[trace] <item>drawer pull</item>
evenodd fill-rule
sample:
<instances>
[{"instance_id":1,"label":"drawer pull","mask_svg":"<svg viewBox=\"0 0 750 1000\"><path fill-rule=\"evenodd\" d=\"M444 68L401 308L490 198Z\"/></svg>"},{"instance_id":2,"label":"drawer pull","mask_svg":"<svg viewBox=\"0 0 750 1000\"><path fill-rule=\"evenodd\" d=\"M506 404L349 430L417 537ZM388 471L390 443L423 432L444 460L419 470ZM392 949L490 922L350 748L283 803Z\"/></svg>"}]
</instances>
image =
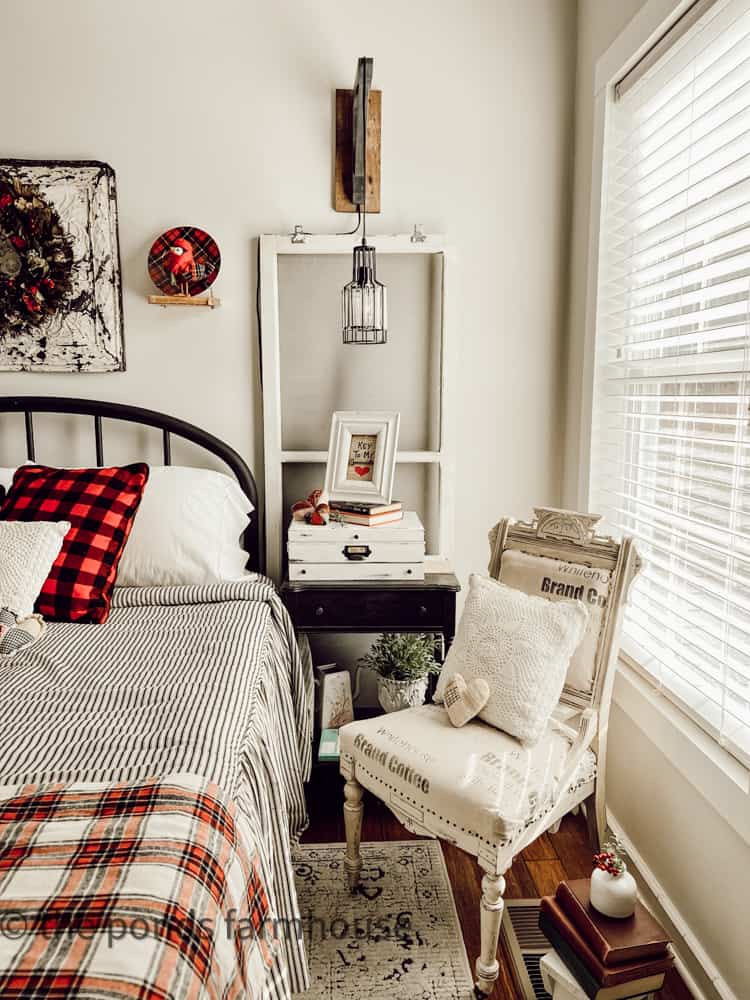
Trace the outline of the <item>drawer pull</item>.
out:
<instances>
[{"instance_id":1,"label":"drawer pull","mask_svg":"<svg viewBox=\"0 0 750 1000\"><path fill-rule=\"evenodd\" d=\"M361 561L368 558L373 553L369 545L356 545L348 544L343 547L342 553L347 560L354 561Z\"/></svg>"},{"instance_id":2,"label":"drawer pull","mask_svg":"<svg viewBox=\"0 0 750 1000\"><path fill-rule=\"evenodd\" d=\"M314 610L315 615L319 617L323 615L325 611L325 610L324 606L320 605L319 605L315 607L315 612Z\"/></svg>"}]
</instances>

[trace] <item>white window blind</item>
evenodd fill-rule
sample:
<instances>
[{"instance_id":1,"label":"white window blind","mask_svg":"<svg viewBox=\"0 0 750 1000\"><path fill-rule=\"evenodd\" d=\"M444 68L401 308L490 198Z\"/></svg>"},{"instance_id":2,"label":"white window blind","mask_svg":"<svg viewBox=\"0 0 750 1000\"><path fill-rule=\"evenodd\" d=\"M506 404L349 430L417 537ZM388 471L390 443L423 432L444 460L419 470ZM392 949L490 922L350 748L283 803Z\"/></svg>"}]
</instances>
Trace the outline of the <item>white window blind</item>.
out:
<instances>
[{"instance_id":1,"label":"white window blind","mask_svg":"<svg viewBox=\"0 0 750 1000\"><path fill-rule=\"evenodd\" d=\"M750 766L750 0L719 0L608 111L605 133L604 184L598 284L595 376L590 477L590 509L603 513L611 531L635 535L646 566L635 585L624 631L624 650L672 697L734 754Z\"/></svg>"}]
</instances>

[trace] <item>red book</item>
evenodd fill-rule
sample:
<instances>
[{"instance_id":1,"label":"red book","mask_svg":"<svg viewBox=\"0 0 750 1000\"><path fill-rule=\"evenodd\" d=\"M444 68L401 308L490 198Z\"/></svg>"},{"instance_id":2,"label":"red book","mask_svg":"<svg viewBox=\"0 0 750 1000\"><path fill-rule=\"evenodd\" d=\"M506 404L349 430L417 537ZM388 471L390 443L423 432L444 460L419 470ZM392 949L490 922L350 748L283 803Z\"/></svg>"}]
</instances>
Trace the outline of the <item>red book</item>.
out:
<instances>
[{"instance_id":1,"label":"red book","mask_svg":"<svg viewBox=\"0 0 750 1000\"><path fill-rule=\"evenodd\" d=\"M550 922L573 951L580 957L581 961L601 987L615 986L662 973L669 969L673 963L672 955L667 953L658 958L648 959L644 961L624 962L612 967L604 966L593 952L586 941L552 896L541 898L540 907L540 915Z\"/></svg>"},{"instance_id":2,"label":"red book","mask_svg":"<svg viewBox=\"0 0 750 1000\"><path fill-rule=\"evenodd\" d=\"M603 965L609 967L625 962L666 956L669 939L665 931L642 904L637 901L633 916L622 919L610 918L598 912L590 903L590 879L579 879L559 883L556 893L556 901L584 938L594 954Z\"/></svg>"}]
</instances>

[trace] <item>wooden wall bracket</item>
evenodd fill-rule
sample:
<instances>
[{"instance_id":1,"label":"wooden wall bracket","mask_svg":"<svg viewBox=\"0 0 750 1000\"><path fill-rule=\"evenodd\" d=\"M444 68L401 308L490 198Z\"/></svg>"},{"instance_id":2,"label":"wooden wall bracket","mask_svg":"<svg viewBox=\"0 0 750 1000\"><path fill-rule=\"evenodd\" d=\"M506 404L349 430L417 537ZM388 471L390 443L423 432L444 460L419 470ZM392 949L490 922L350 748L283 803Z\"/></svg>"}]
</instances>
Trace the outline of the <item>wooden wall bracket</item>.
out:
<instances>
[{"instance_id":1,"label":"wooden wall bracket","mask_svg":"<svg viewBox=\"0 0 750 1000\"><path fill-rule=\"evenodd\" d=\"M199 297L180 294L172 295L158 295L154 294L148 296L148 303L164 307L180 306L217 308L220 304L220 300L209 293L209 295Z\"/></svg>"},{"instance_id":2,"label":"wooden wall bracket","mask_svg":"<svg viewBox=\"0 0 750 1000\"><path fill-rule=\"evenodd\" d=\"M336 131L334 186L334 210L341 212L355 213L358 207L351 200L351 188L353 148L352 113L353 90L337 89L335 93L335 109ZM367 131L367 213L380 213L381 161L381 123L382 91L370 89L369 96Z\"/></svg>"}]
</instances>

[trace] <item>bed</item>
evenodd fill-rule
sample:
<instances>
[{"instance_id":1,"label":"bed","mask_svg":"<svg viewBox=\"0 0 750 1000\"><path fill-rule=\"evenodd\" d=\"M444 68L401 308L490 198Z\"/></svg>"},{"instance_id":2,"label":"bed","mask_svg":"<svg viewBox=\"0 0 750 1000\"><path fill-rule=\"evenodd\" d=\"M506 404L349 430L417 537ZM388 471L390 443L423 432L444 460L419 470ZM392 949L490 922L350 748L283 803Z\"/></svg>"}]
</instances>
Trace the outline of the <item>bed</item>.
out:
<instances>
[{"instance_id":1,"label":"bed","mask_svg":"<svg viewBox=\"0 0 750 1000\"><path fill-rule=\"evenodd\" d=\"M98 466L103 464L103 417L133 421L161 430L165 465L170 465L172 434L189 439L228 464L254 508L245 538L249 566L243 579L200 586L116 587L109 618L103 626L52 622L41 639L0 667L0 995L95 996L263 996L285 998L307 987L307 973L289 851L306 824L303 784L311 767L312 680L309 656L301 654L290 621L272 583L263 576L255 482L246 464L227 445L196 427L155 412L108 403L40 397L0 398L0 413L23 413L28 458L35 461L34 412L79 413L93 417ZM137 942L129 932L112 940L111 927L133 909L133 897L150 912L159 912L160 932ZM185 898L197 903L216 925L203 937ZM225 933L242 912L254 927L255 936ZM176 896L187 917L175 919ZM221 876L208 877L218 863Z\"/></svg>"}]
</instances>

